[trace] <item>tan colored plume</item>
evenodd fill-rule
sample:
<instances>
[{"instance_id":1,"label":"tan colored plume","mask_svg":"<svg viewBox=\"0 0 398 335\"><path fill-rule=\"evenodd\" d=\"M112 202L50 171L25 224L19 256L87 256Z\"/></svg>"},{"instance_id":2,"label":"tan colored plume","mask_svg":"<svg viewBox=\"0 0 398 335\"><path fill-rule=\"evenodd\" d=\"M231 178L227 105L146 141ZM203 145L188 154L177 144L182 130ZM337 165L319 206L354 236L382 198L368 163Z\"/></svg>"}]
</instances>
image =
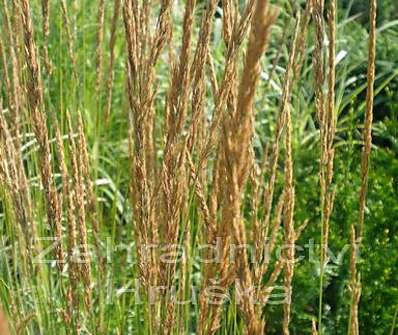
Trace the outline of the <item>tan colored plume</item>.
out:
<instances>
[{"instance_id":1,"label":"tan colored plume","mask_svg":"<svg viewBox=\"0 0 398 335\"><path fill-rule=\"evenodd\" d=\"M2 310L0 308L0 335L9 335L10 333L8 323L6 318Z\"/></svg>"}]
</instances>

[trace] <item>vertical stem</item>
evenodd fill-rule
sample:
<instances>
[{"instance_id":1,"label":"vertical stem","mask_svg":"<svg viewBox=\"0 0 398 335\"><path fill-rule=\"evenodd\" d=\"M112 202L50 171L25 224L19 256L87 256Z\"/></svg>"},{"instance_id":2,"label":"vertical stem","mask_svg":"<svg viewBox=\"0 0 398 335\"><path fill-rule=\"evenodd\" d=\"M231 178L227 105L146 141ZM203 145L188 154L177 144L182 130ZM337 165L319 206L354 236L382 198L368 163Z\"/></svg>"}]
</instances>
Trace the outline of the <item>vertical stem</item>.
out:
<instances>
[{"instance_id":1,"label":"vertical stem","mask_svg":"<svg viewBox=\"0 0 398 335\"><path fill-rule=\"evenodd\" d=\"M367 86L366 105L366 111L364 124L363 137L364 144L362 149L361 162L361 183L359 197L359 204L358 223L356 229L352 226L352 230L351 265L351 279L350 283L351 293L351 307L348 334L353 335L359 335L358 311L361 292L361 280L359 271L357 269L357 253L359 252L363 237L364 231L365 209L368 184L368 178L370 157L372 141L373 103L374 97L375 66L376 54L376 22L377 0L370 0L370 22L368 54Z\"/></svg>"}]
</instances>

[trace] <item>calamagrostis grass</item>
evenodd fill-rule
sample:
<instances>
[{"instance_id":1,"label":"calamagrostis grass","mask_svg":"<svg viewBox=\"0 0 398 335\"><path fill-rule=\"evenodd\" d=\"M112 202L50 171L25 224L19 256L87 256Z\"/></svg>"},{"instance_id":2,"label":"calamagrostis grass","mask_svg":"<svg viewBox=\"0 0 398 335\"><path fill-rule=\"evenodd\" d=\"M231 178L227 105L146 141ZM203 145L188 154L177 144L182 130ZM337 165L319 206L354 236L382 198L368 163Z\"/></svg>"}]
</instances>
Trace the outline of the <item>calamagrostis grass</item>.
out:
<instances>
[{"instance_id":1,"label":"calamagrostis grass","mask_svg":"<svg viewBox=\"0 0 398 335\"><path fill-rule=\"evenodd\" d=\"M117 35L117 30L119 19L121 7L121 0L114 0L114 6L111 27L109 46L110 53L109 57L108 74L106 85L106 100L104 118L105 122L107 122L109 118L111 113L113 88L114 74L115 52L115 47Z\"/></svg>"},{"instance_id":2,"label":"calamagrostis grass","mask_svg":"<svg viewBox=\"0 0 398 335\"><path fill-rule=\"evenodd\" d=\"M48 221L54 230L54 235L58 243L56 247L56 259L63 260L64 255L61 236L62 235L61 222L61 215L59 205L58 195L55 187L52 168L50 160L51 156L51 152L48 134L46 113L44 112L43 97L43 90L39 62L37 55L37 49L35 44L30 5L27 0L20 0L25 49L25 60L29 75L29 79L27 83L27 99L33 122L33 128L39 147L39 160L41 177L41 181L44 189L47 209L47 215ZM63 262L58 262L58 266L62 271Z\"/></svg>"},{"instance_id":3,"label":"calamagrostis grass","mask_svg":"<svg viewBox=\"0 0 398 335\"><path fill-rule=\"evenodd\" d=\"M3 335L9 335L10 333L9 329L8 322L3 312L0 309L0 334Z\"/></svg>"},{"instance_id":4,"label":"calamagrostis grass","mask_svg":"<svg viewBox=\"0 0 398 335\"><path fill-rule=\"evenodd\" d=\"M49 46L50 22L50 1L48 0L41 0L42 12L42 27L44 44L43 51L43 57L45 66L48 72L50 73L52 68L51 63L49 56L49 52L48 48Z\"/></svg>"},{"instance_id":5,"label":"calamagrostis grass","mask_svg":"<svg viewBox=\"0 0 398 335\"><path fill-rule=\"evenodd\" d=\"M359 335L358 313L361 291L361 279L359 271L357 269L357 257L362 241L364 233L365 211L368 183L369 165L372 142L372 131L373 109L375 73L376 49L376 24L377 0L370 0L370 24L369 35L368 58L367 84L366 105L366 110L363 133L363 144L361 160L361 183L359 195L359 203L358 222L356 226L352 225L351 230L351 258L350 267L351 277L349 286L351 291L351 305L348 334L352 335Z\"/></svg>"},{"instance_id":6,"label":"calamagrostis grass","mask_svg":"<svg viewBox=\"0 0 398 335\"><path fill-rule=\"evenodd\" d=\"M319 313L318 320L320 333L322 329L323 288L324 272L328 259L327 255L330 217L332 212L335 195L335 191L332 187L333 177L334 147L334 142L336 123L335 100L335 81L336 27L336 0L330 0L328 14L328 37L329 37L327 66L329 71L325 74L325 59L323 49L323 42L324 38L323 34L324 24L323 14L324 10L324 2L321 0L313 0L313 17L315 24L315 47L313 55L314 87L316 98L316 113L319 124L320 140L320 178L321 224L321 254L320 258L321 270L320 274ZM326 94L322 89L326 79L328 89Z\"/></svg>"},{"instance_id":7,"label":"calamagrostis grass","mask_svg":"<svg viewBox=\"0 0 398 335\"><path fill-rule=\"evenodd\" d=\"M101 94L100 90L103 74L102 75L103 65L103 43L104 37L105 15L105 0L99 0L98 5L97 21L96 52L96 74L95 91L98 100Z\"/></svg>"},{"instance_id":8,"label":"calamagrostis grass","mask_svg":"<svg viewBox=\"0 0 398 335\"><path fill-rule=\"evenodd\" d=\"M153 304L153 288L161 287L169 293L177 286L177 295L181 300L188 297L194 265L189 259L179 263L176 252L164 263L157 247L166 246L171 255L181 240L191 257L200 242L220 248L221 262L202 264L196 332L200 334L215 334L224 320L223 298L219 296L216 304L209 303L206 289L215 282L222 293L231 289L237 291L236 312L245 333L252 335L263 334L265 330L264 312L276 284L281 278L285 291L281 329L287 335L291 319L293 278L295 273L295 245L306 225L295 222L294 130L296 110L292 103L307 51L307 31L312 16L315 30L313 65L315 106L320 135L321 269L318 327L312 320L312 334L322 333L322 296L324 268L328 261L327 253L329 228L335 194L333 188L334 139L336 130L335 81L336 63L336 0L328 1L328 17L326 25L323 0L307 0L305 9L296 9L294 31L285 28L280 47L268 73L273 78L288 40L288 58L284 74L275 127L260 156L254 145L256 109L256 93L259 87L271 90L271 85L260 82L262 62L277 12L268 1L247 0L242 7L236 0L222 0L222 62L213 55L214 18L220 1L208 0L202 12L196 0L183 1L184 11L182 18L173 15L175 2L168 0L153 3L148 1L114 0L109 25L109 58L106 62L107 1L98 0L93 39L96 107L102 111L101 96L104 92L103 121L111 123L115 70L119 60L118 27L121 13L124 25L126 98L128 102L128 152L130 160L130 200L138 276L147 301L141 311L147 331L154 334L187 333L191 310L177 304L168 293L162 294ZM88 131L81 112L61 105L60 117L50 113L41 76L40 60L47 70L45 83L57 77L50 72L56 61L50 46L50 28L58 13L61 41L63 33L72 73L71 79L79 81L78 65L80 36L66 0L61 0L59 13L50 11L53 7L49 0L41 0L43 47L39 57L32 19L33 3L27 0L13 0L11 12L7 0L3 0L0 52L5 106L0 103L0 181L7 204L11 204L10 216L19 223L18 244L27 245L26 257L35 248L37 204L31 194L29 180L32 174L25 166L38 161L48 223L57 241L56 255L60 271L55 271L62 296L60 312L67 326L79 334L87 324L86 318L97 325L102 322L87 317L101 301L94 286L106 278L99 238L106 228L101 219L95 185L91 178ZM350 289L352 297L349 334L358 335L358 310L361 288L356 256L362 240L370 154L375 56L375 30L376 0L371 0L371 25L369 41L368 85L362 157L358 224L351 229ZM32 160L23 156L23 143L31 125L39 149ZM230 247L254 244L256 251L256 262L251 265L248 249L238 247L233 263L230 258ZM274 254L279 243L285 243L283 254L273 263L267 257ZM92 238L99 261L98 266L93 265L89 247ZM167 69L166 83L158 72L160 67ZM324 29L327 29L329 43L325 51ZM22 331L26 326L23 317L20 323ZM210 259L212 253L208 251L203 256ZM192 219L191 210L199 215ZM85 105L84 116L90 112ZM53 132L55 145L50 136Z\"/></svg>"},{"instance_id":9,"label":"calamagrostis grass","mask_svg":"<svg viewBox=\"0 0 398 335\"><path fill-rule=\"evenodd\" d=\"M285 160L285 167L284 198L285 202L284 209L284 219L285 241L286 245L288 246L286 250L286 263L284 269L284 284L286 292L286 301L284 305L283 334L287 335L290 333L289 330L292 290L292 282L294 273L295 251L295 240L296 236L294 225L294 207L295 197L293 173L292 133L292 120L290 107L287 102L286 109L286 123L285 146L286 155ZM290 53L288 66L286 71L285 84L288 88L283 89L286 93L285 97L287 98L291 91L291 87L294 77L294 61L296 57L296 53L301 20L300 13L297 13L297 19L295 32Z\"/></svg>"}]
</instances>

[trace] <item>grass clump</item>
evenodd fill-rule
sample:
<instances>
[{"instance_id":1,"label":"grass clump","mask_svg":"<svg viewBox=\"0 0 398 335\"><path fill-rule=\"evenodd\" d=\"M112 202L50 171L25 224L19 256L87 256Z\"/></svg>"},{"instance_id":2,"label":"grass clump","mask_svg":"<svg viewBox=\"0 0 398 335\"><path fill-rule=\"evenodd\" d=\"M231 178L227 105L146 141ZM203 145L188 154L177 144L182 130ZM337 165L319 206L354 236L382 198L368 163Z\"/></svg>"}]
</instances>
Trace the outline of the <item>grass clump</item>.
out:
<instances>
[{"instance_id":1,"label":"grass clump","mask_svg":"<svg viewBox=\"0 0 398 335\"><path fill-rule=\"evenodd\" d=\"M394 82L396 74L376 70L376 0L370 0L370 34L365 34L368 51L361 56L369 63L367 75L345 59L350 51L342 50L344 28L352 22L337 1L311 0L302 5L289 2L216 0L156 1L105 0L54 3L50 1L2 0L0 40L1 71L0 118L0 226L2 237L0 300L10 324L10 333L23 334L299 334L305 332L315 334L358 334L366 329L368 306L361 306L361 290L368 299L371 284L360 276L372 274L366 229L373 229L374 221L365 224L367 191L372 182L371 148L389 151L372 143L373 114L378 94ZM382 329L393 333L396 326L396 307L386 318L392 322ZM369 207L386 194L369 190ZM302 257L303 245L314 245L308 256ZM358 250L367 250L363 262L359 260ZM390 275L391 264L385 264L386 278ZM350 255L345 255L344 243L350 246ZM341 248L336 257L330 248ZM395 27L393 21L383 29Z\"/></svg>"}]
</instances>

